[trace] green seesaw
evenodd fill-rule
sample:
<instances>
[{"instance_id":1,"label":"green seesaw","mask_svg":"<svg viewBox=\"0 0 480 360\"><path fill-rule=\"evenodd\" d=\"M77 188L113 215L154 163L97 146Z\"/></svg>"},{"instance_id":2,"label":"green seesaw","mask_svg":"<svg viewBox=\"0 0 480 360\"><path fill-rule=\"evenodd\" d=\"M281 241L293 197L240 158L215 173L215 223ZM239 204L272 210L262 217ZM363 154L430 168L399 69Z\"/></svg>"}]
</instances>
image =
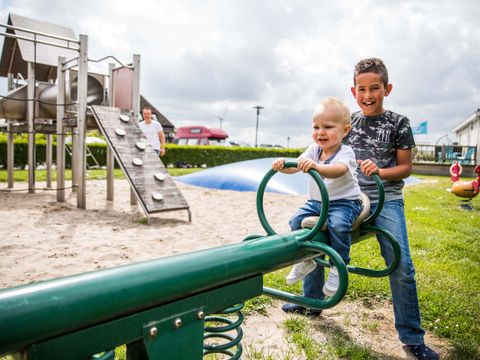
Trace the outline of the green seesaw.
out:
<instances>
[{"instance_id":1,"label":"green seesaw","mask_svg":"<svg viewBox=\"0 0 480 360\"><path fill-rule=\"evenodd\" d=\"M266 185L276 171L270 170L261 182L257 195L257 211L266 236L252 235L239 243L160 259L41 282L0 291L0 354L14 353L18 359L69 359L113 359L116 347L127 343L127 359L176 360L199 359L210 353L224 354L234 360L242 356L242 302L263 294L316 309L330 308L339 303L347 291L349 272L372 277L386 276L395 270L400 258L400 248L393 236L383 229L370 225L381 210L384 198L383 187L379 178L374 177L379 189L380 200L376 210L364 220L354 232L354 242L374 233L383 233L394 248L395 260L383 270L376 270L346 266L341 258L327 243L327 236L322 230L328 210L328 194L320 175L314 171L309 172L321 190L322 209L319 219L310 228L279 235L269 225L264 215L263 200ZM331 266L325 259L325 254L337 268L340 276L339 289L335 295L324 300L318 300L263 287L263 275L312 257L322 266ZM287 162L286 167L295 167L297 162Z\"/></svg>"}]
</instances>

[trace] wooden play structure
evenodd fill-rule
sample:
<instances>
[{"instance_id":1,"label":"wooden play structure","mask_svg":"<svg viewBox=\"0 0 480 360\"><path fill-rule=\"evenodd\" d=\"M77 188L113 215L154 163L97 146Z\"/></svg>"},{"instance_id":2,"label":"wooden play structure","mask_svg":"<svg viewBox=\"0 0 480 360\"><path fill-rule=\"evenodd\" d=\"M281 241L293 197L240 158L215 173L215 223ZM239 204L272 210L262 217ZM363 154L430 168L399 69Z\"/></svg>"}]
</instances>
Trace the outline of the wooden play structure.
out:
<instances>
[{"instance_id":1,"label":"wooden play structure","mask_svg":"<svg viewBox=\"0 0 480 360\"><path fill-rule=\"evenodd\" d=\"M7 24L0 24L6 31L1 34L5 39L0 61L0 75L8 78L8 94L0 99L0 118L7 119L7 126L1 130L7 133L7 155L8 189L13 189L14 153L14 133L28 133L28 193L35 193L35 171L36 167L35 134L46 134L47 144L46 158L47 188L51 187L54 142L56 146L56 189L58 202L65 202L65 136L72 136L72 190L77 196L77 207L83 209L87 207L86 161L87 151L85 138L89 129L100 129L107 141L107 200L113 201L114 188L113 173L115 160L122 170L131 187L131 203L140 205L149 222L151 214L168 211L187 210L190 222L191 218L189 206L162 164L147 145L138 125L141 101L140 90L140 55L133 55L132 64L123 64L113 56L107 56L101 59L89 59L88 54L88 35L79 35L78 40L73 31L69 28L10 14ZM108 75L89 71L89 65L103 63L108 62Z\"/></svg>"}]
</instances>

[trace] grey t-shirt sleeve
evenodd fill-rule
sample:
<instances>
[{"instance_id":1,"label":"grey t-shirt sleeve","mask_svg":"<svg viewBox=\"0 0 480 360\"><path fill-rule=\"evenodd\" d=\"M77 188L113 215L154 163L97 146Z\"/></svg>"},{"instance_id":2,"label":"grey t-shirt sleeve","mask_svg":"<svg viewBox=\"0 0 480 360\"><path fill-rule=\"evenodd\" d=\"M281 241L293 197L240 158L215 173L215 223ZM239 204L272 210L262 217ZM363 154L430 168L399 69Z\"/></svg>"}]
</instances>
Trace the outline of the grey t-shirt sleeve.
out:
<instances>
[{"instance_id":1,"label":"grey t-shirt sleeve","mask_svg":"<svg viewBox=\"0 0 480 360\"><path fill-rule=\"evenodd\" d=\"M402 115L387 110L385 113L375 117L365 117L359 112L352 114L352 128L344 143L352 147L358 160L372 159L380 168L389 168L397 165L397 149L409 149L415 146L413 135L408 118ZM378 192L377 185L371 177L366 177L358 168L357 175L361 189L368 195L373 202L378 201ZM402 199L403 180L395 181L383 181L386 200Z\"/></svg>"},{"instance_id":2,"label":"grey t-shirt sleeve","mask_svg":"<svg viewBox=\"0 0 480 360\"><path fill-rule=\"evenodd\" d=\"M415 147L415 144L412 129L411 130L410 122L408 118L400 115L397 120L397 129L396 133L397 135L395 141L396 141L395 146L398 149L409 149Z\"/></svg>"}]
</instances>

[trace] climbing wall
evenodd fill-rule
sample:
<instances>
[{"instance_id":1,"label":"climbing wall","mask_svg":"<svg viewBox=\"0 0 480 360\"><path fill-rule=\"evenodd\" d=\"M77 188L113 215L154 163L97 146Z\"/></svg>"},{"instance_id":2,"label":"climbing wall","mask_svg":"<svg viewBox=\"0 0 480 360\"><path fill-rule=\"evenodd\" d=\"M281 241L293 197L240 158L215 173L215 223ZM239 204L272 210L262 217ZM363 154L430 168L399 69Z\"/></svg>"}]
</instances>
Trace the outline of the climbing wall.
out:
<instances>
[{"instance_id":1,"label":"climbing wall","mask_svg":"<svg viewBox=\"0 0 480 360\"><path fill-rule=\"evenodd\" d=\"M152 150L131 112L116 108L100 106L92 106L93 114L114 155L117 162L122 169L133 190L141 203L142 208L149 214L185 209L189 211L190 216L189 206L174 181L168 173L159 156Z\"/></svg>"}]
</instances>

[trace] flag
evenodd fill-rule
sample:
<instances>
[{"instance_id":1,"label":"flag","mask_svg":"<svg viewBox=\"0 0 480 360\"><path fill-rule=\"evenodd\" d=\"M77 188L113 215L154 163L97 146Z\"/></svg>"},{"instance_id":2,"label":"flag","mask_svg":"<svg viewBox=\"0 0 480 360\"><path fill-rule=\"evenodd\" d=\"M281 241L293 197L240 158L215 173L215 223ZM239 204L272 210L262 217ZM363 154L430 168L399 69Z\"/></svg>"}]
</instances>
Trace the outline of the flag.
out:
<instances>
[{"instance_id":1,"label":"flag","mask_svg":"<svg viewBox=\"0 0 480 360\"><path fill-rule=\"evenodd\" d=\"M428 126L428 121L426 121L421 123L417 126L412 128L412 131L414 135L417 134L426 134L428 133L428 129L427 124Z\"/></svg>"}]
</instances>

